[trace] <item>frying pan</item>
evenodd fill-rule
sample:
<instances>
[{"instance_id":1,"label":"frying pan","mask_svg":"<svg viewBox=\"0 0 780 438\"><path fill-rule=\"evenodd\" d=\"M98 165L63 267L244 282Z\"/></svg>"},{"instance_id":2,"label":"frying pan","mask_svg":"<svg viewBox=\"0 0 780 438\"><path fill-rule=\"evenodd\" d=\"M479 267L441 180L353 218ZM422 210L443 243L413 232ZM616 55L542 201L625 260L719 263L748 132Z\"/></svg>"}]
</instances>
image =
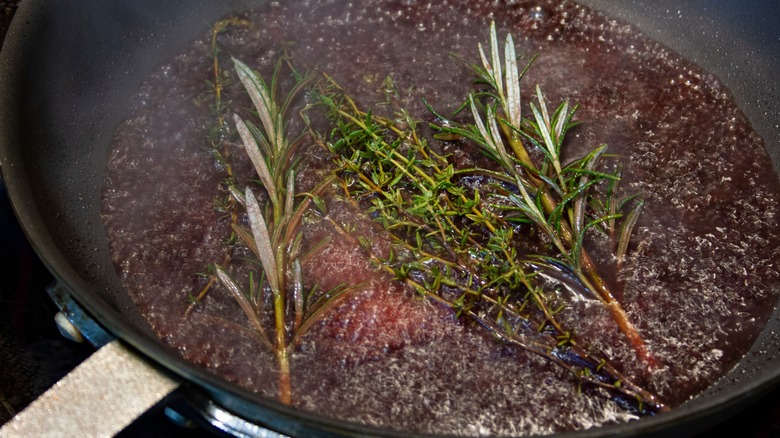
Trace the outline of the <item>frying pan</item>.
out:
<instances>
[{"instance_id":1,"label":"frying pan","mask_svg":"<svg viewBox=\"0 0 780 438\"><path fill-rule=\"evenodd\" d=\"M405 435L336 421L293 409L236 387L188 363L154 337L123 290L112 265L99 213L102 173L113 132L125 113L127 102L149 72L207 29L210 23L229 12L247 9L252 2L239 0L215 2L209 0L108 2L80 0L39 1L25 0L18 10L0 53L0 161L8 193L19 220L36 251L64 289L71 293L93 318L145 360L188 383L222 407L242 417L287 434L312 436L349 435ZM692 1L615 2L592 0L582 2L636 25L652 38L672 48L720 78L731 91L757 131L766 140L776 171L780 162L780 89L773 75L780 70L780 45L776 24L780 18L780 5L774 2ZM780 383L780 312L776 308L763 333L734 371L697 398L666 414L632 423L566 434L576 436L659 434L673 430L680 435L693 433L709 422L724 418Z\"/></svg>"}]
</instances>

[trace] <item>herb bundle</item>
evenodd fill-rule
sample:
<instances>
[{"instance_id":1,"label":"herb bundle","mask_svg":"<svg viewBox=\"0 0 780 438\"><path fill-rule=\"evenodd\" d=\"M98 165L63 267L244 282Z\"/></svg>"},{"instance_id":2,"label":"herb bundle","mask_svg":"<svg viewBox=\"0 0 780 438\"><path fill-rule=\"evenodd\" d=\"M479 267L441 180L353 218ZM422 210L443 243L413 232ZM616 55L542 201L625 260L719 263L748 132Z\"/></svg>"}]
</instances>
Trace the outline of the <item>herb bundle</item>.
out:
<instances>
[{"instance_id":1,"label":"herb bundle","mask_svg":"<svg viewBox=\"0 0 780 438\"><path fill-rule=\"evenodd\" d=\"M542 91L537 85L529 119L521 115L520 81L528 68L519 69L511 35L507 36L502 64L495 26L490 26L490 56L479 46L481 65L469 65L488 89L469 94L465 107L469 109L474 123L459 124L430 109L443 123L434 126L435 138L425 138L418 129L419 123L400 108L396 119L365 112L332 78L318 82L315 92L332 117L333 131L329 137L309 132L333 153L338 170L309 193L296 194L295 177L303 135L289 141L285 122L292 100L313 81L311 76L303 77L290 67L296 85L284 99L278 98L279 75L285 62L278 63L270 85L241 61L234 60L235 70L254 104L260 127L235 115L234 124L269 202L262 207L251 188L230 187L234 200L245 207L250 228L233 223L235 234L255 254L261 272L257 280L251 273L245 289L220 266L215 264L215 277L238 302L262 342L275 352L278 364L280 400L291 403L290 350L301 335L352 290L344 285L329 291L305 291L300 267L312 253L301 253L301 219L334 182L348 198L382 226L394 244L388 253L376 254L371 242L333 223L336 229L359 244L380 269L386 270L426 298L452 308L458 315L472 319L501 341L540 356L568 371L576 380L604 389L637 413L652 413L667 409L656 395L632 382L603 357L580 344L579 339L557 317L568 308L568 301L544 279L575 279L573 292L602 302L639 357L649 367L654 366L652 355L598 270L587 249L586 234L596 231L617 236L615 256L619 267L624 260L632 230L643 205L639 198L618 199L620 174L598 170L607 148L602 145L583 157L565 164L560 159L567 131L576 124L572 119L577 108L564 101L551 114ZM478 148L492 165L465 169L455 168L450 157L430 145L430 141L452 142ZM520 254L521 229L531 226L553 250L548 254ZM315 251L328 243L324 241L312 246ZM478 179L477 188L463 182Z\"/></svg>"},{"instance_id":2,"label":"herb bundle","mask_svg":"<svg viewBox=\"0 0 780 438\"><path fill-rule=\"evenodd\" d=\"M585 246L586 233L596 229L618 235L616 259L623 260L632 229L642 206L641 200L617 198L619 176L597 170L607 146L600 146L582 158L564 165L561 161L561 150L576 108L564 102L551 115L540 87L536 87L536 103L531 103L532 118L521 117L520 80L527 69L519 70L511 34L506 39L503 70L495 25L491 25L490 59L480 45L481 64L471 66L488 90L467 97L474 123L460 125L434 112L444 123L434 126L438 140L459 142L478 148L493 165L485 168L455 169L449 156L439 154L417 130L418 123L400 109L397 118L385 118L364 110L332 79L320 88L320 98L329 111L336 127L326 146L335 154L344 196L363 207L388 233L396 245L388 254L376 254L365 239L359 241L375 262L424 296L453 308L458 314L473 319L500 340L539 355L569 371L577 379L611 391L623 400L635 400L637 413L649 413L666 409L655 395L630 381L603 358L580 345L574 335L559 322L557 315L567 307L567 301L548 287L542 277L576 278L575 293L601 300L642 361L651 368L654 362L643 341L603 279ZM516 232L521 224L531 224L555 250L552 254L522 255L517 251L522 237ZM470 190L463 180L480 177L479 187ZM541 164L532 160L529 148L542 153ZM598 187L607 186L607 196L599 196Z\"/></svg>"}]
</instances>

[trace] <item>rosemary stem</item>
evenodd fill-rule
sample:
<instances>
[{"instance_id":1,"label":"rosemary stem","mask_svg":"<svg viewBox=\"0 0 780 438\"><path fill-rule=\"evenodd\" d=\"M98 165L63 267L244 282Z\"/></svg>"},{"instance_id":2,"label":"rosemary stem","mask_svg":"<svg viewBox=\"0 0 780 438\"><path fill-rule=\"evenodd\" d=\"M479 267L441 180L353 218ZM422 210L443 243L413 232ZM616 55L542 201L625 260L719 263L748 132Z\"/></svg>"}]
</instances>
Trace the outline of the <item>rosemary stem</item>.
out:
<instances>
[{"instance_id":1,"label":"rosemary stem","mask_svg":"<svg viewBox=\"0 0 780 438\"><path fill-rule=\"evenodd\" d=\"M276 352L279 369L279 373L278 384L279 398L282 403L289 405L292 403L292 390L290 366L289 356L287 347L283 347Z\"/></svg>"}]
</instances>

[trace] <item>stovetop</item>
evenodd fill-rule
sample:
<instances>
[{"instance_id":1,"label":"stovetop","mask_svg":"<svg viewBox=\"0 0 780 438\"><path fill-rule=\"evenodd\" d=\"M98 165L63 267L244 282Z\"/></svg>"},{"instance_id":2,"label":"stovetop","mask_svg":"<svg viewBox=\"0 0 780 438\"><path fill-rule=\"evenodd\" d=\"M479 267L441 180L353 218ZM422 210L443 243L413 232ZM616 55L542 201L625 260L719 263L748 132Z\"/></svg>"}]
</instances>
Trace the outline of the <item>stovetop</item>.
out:
<instances>
[{"instance_id":1,"label":"stovetop","mask_svg":"<svg viewBox=\"0 0 780 438\"><path fill-rule=\"evenodd\" d=\"M3 185L0 180L0 425L6 422L90 355L95 350L92 346L68 341L60 335L54 322L54 316L58 310L46 293L46 289L54 280L28 243L14 216ZM751 408L699 435L703 437L718 434L738 434L744 437L769 437L780 436L780 390L775 390L756 402ZM121 437L148 437L207 436L205 431L186 428L173 423L160 407L151 410L122 432ZM21 0L0 0L0 44L17 6Z\"/></svg>"}]
</instances>

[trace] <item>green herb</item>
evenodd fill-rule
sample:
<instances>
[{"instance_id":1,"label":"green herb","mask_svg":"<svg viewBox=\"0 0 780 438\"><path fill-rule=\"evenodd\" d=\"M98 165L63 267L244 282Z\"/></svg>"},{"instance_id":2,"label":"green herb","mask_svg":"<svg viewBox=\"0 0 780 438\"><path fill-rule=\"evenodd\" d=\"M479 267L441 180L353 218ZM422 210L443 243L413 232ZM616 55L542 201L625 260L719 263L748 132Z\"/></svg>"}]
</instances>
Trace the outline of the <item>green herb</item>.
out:
<instances>
[{"instance_id":1,"label":"green herb","mask_svg":"<svg viewBox=\"0 0 780 438\"><path fill-rule=\"evenodd\" d=\"M215 265L216 278L240 306L258 337L276 355L279 372L279 399L285 403L292 403L292 392L290 350L300 338L317 321L355 288L343 285L327 291L305 290L301 270L301 263L326 244L327 240L315 244L309 252L301 253L299 243L301 238L300 227L304 215L316 204L322 204L321 194L333 181L333 177L326 178L309 193L296 194L295 180L298 152L304 141L303 135L289 140L285 120L295 98L311 80L312 76L301 76L283 59L278 62L270 84L243 62L232 59L238 77L251 99L260 122L259 126L237 115L233 115L234 125L247 155L253 164L262 189L267 195L270 204L267 209L260 205L252 187L246 187L243 192L234 187L229 190L237 203L245 207L249 225L247 229L234 222L232 226L236 236L254 253L263 272L257 283L252 272L249 276L248 288L242 288L223 266ZM279 79L285 66L291 69L291 76L300 78L283 100L279 95ZM273 304L271 308L263 308L266 295Z\"/></svg>"},{"instance_id":2,"label":"green herb","mask_svg":"<svg viewBox=\"0 0 780 438\"><path fill-rule=\"evenodd\" d=\"M197 106L208 101L210 110L216 122L210 130L207 140L207 146L208 152L225 171L226 176L223 185L229 189L234 186L233 170L230 161L231 156L228 138L230 134L230 127L225 122L225 116L228 111L228 107L223 100L223 89L230 83L229 73L221 68L220 61L220 50L217 43L219 35L230 27L247 27L251 25L249 21L236 17L229 17L215 23L211 30L210 46L213 69L213 82L207 82L208 97L194 99ZM233 196L228 194L214 201L215 208L221 215L220 219L227 219L232 224L236 224L238 217L238 207ZM197 294L189 299L190 305L184 315L189 315L193 310L195 305L203 300L218 279L213 271L207 277L207 281ZM233 245L226 245L225 253L221 263L226 266L233 257ZM232 242L235 236L231 235L227 240Z\"/></svg>"},{"instance_id":3,"label":"green herb","mask_svg":"<svg viewBox=\"0 0 780 438\"><path fill-rule=\"evenodd\" d=\"M531 104L532 119L521 115L520 81L526 69L519 71L511 35L506 38L503 68L495 28L491 26L490 60L480 45L481 65L470 66L490 90L467 97L474 123L460 125L437 114L445 123L434 127L440 140L461 139L480 150L494 166L489 168L455 169L448 156L439 154L417 130L418 123L401 110L396 118L383 117L361 109L337 83L329 78L319 89L320 101L330 112L335 128L325 145L334 153L344 193L386 229L396 247L388 254L373 254L370 243L355 239L377 264L427 298L451 307L458 315L471 318L501 341L537 354L568 370L577 379L636 400L638 411L658 411L666 409L656 396L627 379L605 359L580 346L572 331L563 327L556 316L567 308L566 298L547 286L542 276L576 277L579 294L596 297L605 305L641 360L650 368L655 364L643 341L601 276L586 248L586 234L595 230L612 230L621 222L618 258L622 259L642 202L633 207L616 199L618 176L597 170L607 146L601 146L577 161L565 165L560 158L567 131L572 127L575 108L564 102L551 114L540 87L535 90L536 102ZM553 246L551 254L519 255L518 224L529 224ZM480 189L470 190L461 181L466 176L482 178ZM541 163L532 160L529 148L541 152ZM606 199L600 196L598 188L606 185L611 191Z\"/></svg>"},{"instance_id":4,"label":"green herb","mask_svg":"<svg viewBox=\"0 0 780 438\"><path fill-rule=\"evenodd\" d=\"M559 252L557 261L564 264L575 273L584 286L595 294L607 308L641 359L651 368L656 364L644 341L601 276L595 263L583 245L587 231L591 228L621 218L623 214L613 210L606 215L587 217L587 207L597 196L593 188L603 181L617 181L618 177L595 170L606 149L606 145L602 145L584 157L565 166L560 163L561 150L567 131L576 124L571 121L577 107L570 108L569 102L562 102L551 115L540 87L536 85L536 103L530 103L533 119L521 118L520 95L520 80L524 74L519 73L511 34L507 35L504 53L506 77L505 88L502 84L501 63L495 26L492 23L490 32L492 61L488 61L480 45L482 66L472 66L477 75L491 87L490 100L485 106L484 116L477 106L475 94L469 95L469 104L475 123L464 127L452 127L451 123L436 128L446 135L462 135L476 145L510 177L521 196L509 193L506 197L510 205L517 208L547 236ZM622 262L631 233L643 203L639 202L627 214L628 220L623 221L617 257ZM540 166L531 160L523 140L531 147L543 153L544 159ZM510 155L503 144L506 140L514 154Z\"/></svg>"},{"instance_id":5,"label":"green herb","mask_svg":"<svg viewBox=\"0 0 780 438\"><path fill-rule=\"evenodd\" d=\"M279 399L291 403L290 350L311 325L336 306L354 287L342 286L323 292L305 287L301 269L311 255L329 242L317 242L307 254L299 253L301 220L312 207L326 213L325 190L336 181L349 201L362 208L383 227L394 244L386 254L375 253L373 241L354 233L354 227L330 221L337 231L363 250L377 267L388 272L426 298L452 308L457 315L475 321L497 339L540 356L568 371L577 381L605 389L617 397L635 400L635 411L642 413L666 410L656 395L632 382L601 355L592 351L558 318L570 310L568 297L548 281L575 277L570 292L600 300L648 369L656 365L652 356L588 252L587 236L598 231L615 239L617 267L624 265L630 238L644 202L639 198L619 198L620 171L610 173L600 169L607 153L605 144L569 164L561 160L567 132L577 124L573 118L577 108L564 101L552 112L540 87L536 87L528 118L521 113L520 81L531 64L519 69L511 35L507 35L502 62L495 26L491 25L489 54L479 46L480 64L469 66L488 89L470 94L463 108L470 110L472 123L457 123L429 108L442 122L431 139L420 134L419 123L400 107L392 118L365 111L330 77L316 84L317 95L334 120L331 136L309 132L335 156L337 172L307 193L296 193L295 178L303 136L290 140L285 121L293 101L314 79L298 73L284 57L276 66L270 84L241 61L233 60L235 71L253 103L259 126L234 114L233 122L269 203L261 206L252 187L239 190L229 177L227 184L230 197L215 204L219 211L232 215L233 236L253 252L261 269L257 280L251 271L246 289L227 272L227 261L214 265L211 283L192 301L199 301L214 281L218 281L242 308L259 340L275 353L279 370ZM428 142L453 142L481 150L490 165L457 170L449 157ZM224 127L221 75L215 52L215 109L220 127ZM280 75L286 67L296 83L284 98L279 97ZM522 240L536 239L551 250L533 254L521 253ZM390 105L399 96L390 77L381 82ZM250 228L238 225L236 208L244 205ZM480 180L478 188L463 183L468 178ZM225 161L224 151L215 149L214 158Z\"/></svg>"},{"instance_id":6,"label":"green herb","mask_svg":"<svg viewBox=\"0 0 780 438\"><path fill-rule=\"evenodd\" d=\"M260 128L234 114L234 125L228 123L229 106L223 99L223 91L232 77L230 71L221 68L221 52L217 43L218 35L231 27L249 27L251 23L241 18L232 17L216 22L211 31L211 52L214 80L208 84L211 97L209 107L216 121L209 133L208 152L225 170L227 176L223 182L227 195L214 201L214 209L221 214L221 220L229 219L233 232L226 242L226 251L221 263L209 265L206 283L197 295L189 294L186 315L190 314L216 284L221 284L236 301L249 320L253 332L276 355L279 372L279 400L289 404L293 400L289 353L291 348L311 326L345 297L354 288L342 285L324 293L315 289L304 291L300 264L328 243L328 239L324 239L302 255L299 250L301 220L313 202L320 210L325 206L319 194L332 182L326 179L310 193L295 194L295 175L296 155L304 137L288 141L285 119L293 101L311 80L311 76L302 78L283 58L277 65L270 86L254 71L238 60L232 60L236 74L252 100L260 122ZM237 131L242 143L272 204L270 214L260 206L250 187L242 191L236 186L231 163L230 138ZM254 253L262 270L258 281L253 272L249 271L248 288L243 289L225 268L233 261L233 249L238 239ZM281 70L286 65L297 80L294 87L280 104L277 88ZM239 225L240 206L244 206L250 225L249 230ZM265 309L266 295L270 295L273 306ZM208 99L195 100L196 106ZM270 327L265 326L269 320L274 321Z\"/></svg>"}]
</instances>

